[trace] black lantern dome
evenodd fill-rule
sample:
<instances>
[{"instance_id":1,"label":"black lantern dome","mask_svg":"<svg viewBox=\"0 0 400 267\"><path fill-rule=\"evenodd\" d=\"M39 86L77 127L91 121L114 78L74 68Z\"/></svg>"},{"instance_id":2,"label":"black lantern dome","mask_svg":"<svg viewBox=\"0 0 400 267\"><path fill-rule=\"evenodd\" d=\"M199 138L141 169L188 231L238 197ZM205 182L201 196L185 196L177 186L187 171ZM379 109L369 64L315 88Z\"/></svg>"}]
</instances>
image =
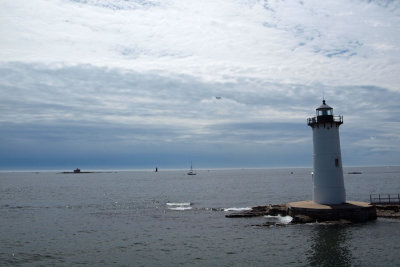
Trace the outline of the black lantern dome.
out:
<instances>
[{"instance_id":1,"label":"black lantern dome","mask_svg":"<svg viewBox=\"0 0 400 267\"><path fill-rule=\"evenodd\" d=\"M323 100L321 105L316 109L316 117L308 118L308 122L307 120L309 126L314 127L317 125L322 124L325 126L326 123L336 124L338 126L343 123L343 117L341 116L333 116L333 108L328 105L327 105L325 100Z\"/></svg>"}]
</instances>

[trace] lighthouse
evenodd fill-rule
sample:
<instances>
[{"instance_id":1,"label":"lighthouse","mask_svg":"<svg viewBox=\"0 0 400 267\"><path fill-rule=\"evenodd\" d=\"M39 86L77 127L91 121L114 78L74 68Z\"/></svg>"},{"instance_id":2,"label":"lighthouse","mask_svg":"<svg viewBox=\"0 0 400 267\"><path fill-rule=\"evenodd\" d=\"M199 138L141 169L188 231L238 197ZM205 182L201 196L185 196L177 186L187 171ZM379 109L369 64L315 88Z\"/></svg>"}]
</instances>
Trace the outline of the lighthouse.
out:
<instances>
[{"instance_id":1,"label":"lighthouse","mask_svg":"<svg viewBox=\"0 0 400 267\"><path fill-rule=\"evenodd\" d=\"M313 136L313 165L314 169L313 176L313 199L294 202L290 202L286 204L288 214L292 217L294 222L335 221L339 221L362 222L377 219L375 207L369 203L356 201L346 201L346 196L344 184L339 134L339 128L343 121L343 116L333 116L333 108L327 105L324 99L321 106L316 109L316 116L307 119L307 124L312 128Z\"/></svg>"},{"instance_id":2,"label":"lighthouse","mask_svg":"<svg viewBox=\"0 0 400 267\"><path fill-rule=\"evenodd\" d=\"M316 109L316 117L308 118L307 123L312 129L313 135L313 165L314 169L313 176L313 202L320 204L325 204L329 205L342 204L346 202L346 197L343 176L339 132L339 127L343 122L343 116L333 116L333 108L326 104L324 99L321 106Z\"/></svg>"}]
</instances>

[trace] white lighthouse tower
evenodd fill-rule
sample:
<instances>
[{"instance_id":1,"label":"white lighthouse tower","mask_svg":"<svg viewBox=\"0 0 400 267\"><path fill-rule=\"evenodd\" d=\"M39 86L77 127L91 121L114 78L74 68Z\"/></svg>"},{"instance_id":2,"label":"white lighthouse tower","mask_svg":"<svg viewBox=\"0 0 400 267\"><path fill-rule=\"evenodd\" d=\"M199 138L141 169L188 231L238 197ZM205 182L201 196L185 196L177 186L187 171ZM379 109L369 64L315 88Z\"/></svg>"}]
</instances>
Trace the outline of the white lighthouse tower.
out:
<instances>
[{"instance_id":1,"label":"white lighthouse tower","mask_svg":"<svg viewBox=\"0 0 400 267\"><path fill-rule=\"evenodd\" d=\"M320 204L325 204L329 205L336 204L341 204L346 202L346 197L343 176L339 132L339 127L343 122L343 116L334 116L332 107L328 106L324 99L322 105L316 109L316 116L308 119L308 125L312 127L313 135L313 165L314 169L313 180L313 202Z\"/></svg>"},{"instance_id":2,"label":"white lighthouse tower","mask_svg":"<svg viewBox=\"0 0 400 267\"><path fill-rule=\"evenodd\" d=\"M300 223L319 221L339 221L344 220L352 222L362 222L376 219L377 217L375 206L365 202L353 201L346 201L346 197L343 176L339 135L339 128L343 121L343 116L333 116L333 109L323 100L322 105L316 109L316 116L308 119L308 125L312 127L313 135L313 163L314 167L313 182L313 200L290 202L286 204L288 214L292 217L294 222L302 222Z\"/></svg>"}]
</instances>

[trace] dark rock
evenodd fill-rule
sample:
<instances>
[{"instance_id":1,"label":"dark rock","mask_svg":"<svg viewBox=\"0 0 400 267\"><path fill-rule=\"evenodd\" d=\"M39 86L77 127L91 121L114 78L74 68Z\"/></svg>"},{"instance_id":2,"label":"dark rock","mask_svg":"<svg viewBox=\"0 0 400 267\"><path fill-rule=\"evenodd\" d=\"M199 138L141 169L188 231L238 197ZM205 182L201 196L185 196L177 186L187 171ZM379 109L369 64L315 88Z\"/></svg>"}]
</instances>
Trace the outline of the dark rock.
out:
<instances>
[{"instance_id":1,"label":"dark rock","mask_svg":"<svg viewBox=\"0 0 400 267\"><path fill-rule=\"evenodd\" d=\"M228 218L238 218L251 217L268 216L266 215L275 216L279 215L284 216L289 215L293 217L292 223L307 223L320 222L332 224L345 224L357 222L359 221L355 220L345 214L341 214L341 216L331 216L331 214L327 214L323 216L320 214L313 214L308 211L307 215L303 214L293 214L293 212L289 212L286 204L270 204L265 206L256 206L251 209L252 210L232 213L225 215ZM400 219L400 205L374 205L376 208L376 213L375 217L383 217L387 218ZM258 226L269 226L276 225L279 223L273 222L267 222L264 224ZM355 211L354 215L357 215Z\"/></svg>"},{"instance_id":2,"label":"dark rock","mask_svg":"<svg viewBox=\"0 0 400 267\"><path fill-rule=\"evenodd\" d=\"M293 218L292 223L310 223L315 222L315 219L312 218L306 215L295 215Z\"/></svg>"},{"instance_id":3,"label":"dark rock","mask_svg":"<svg viewBox=\"0 0 400 267\"><path fill-rule=\"evenodd\" d=\"M230 218L239 218L248 217L252 217L263 216L257 213L247 212L240 212L238 213L233 213L225 215L225 217Z\"/></svg>"},{"instance_id":4,"label":"dark rock","mask_svg":"<svg viewBox=\"0 0 400 267\"><path fill-rule=\"evenodd\" d=\"M375 205L377 216L378 217L391 218L396 219L400 219L400 205Z\"/></svg>"},{"instance_id":5,"label":"dark rock","mask_svg":"<svg viewBox=\"0 0 400 267\"><path fill-rule=\"evenodd\" d=\"M287 215L287 208L285 204L281 204L277 205L271 205L267 206L267 215L276 216L278 215L285 216Z\"/></svg>"},{"instance_id":6,"label":"dark rock","mask_svg":"<svg viewBox=\"0 0 400 267\"><path fill-rule=\"evenodd\" d=\"M258 206L252 207L251 211L246 211L231 213L224 216L230 218L251 217L256 217L269 215L274 216L280 215L282 216L286 216L287 214L287 208L285 204L269 204L271 205L263 206Z\"/></svg>"},{"instance_id":7,"label":"dark rock","mask_svg":"<svg viewBox=\"0 0 400 267\"><path fill-rule=\"evenodd\" d=\"M390 210L395 212L399 212L400 208L400 205L375 205L376 209L379 210Z\"/></svg>"}]
</instances>

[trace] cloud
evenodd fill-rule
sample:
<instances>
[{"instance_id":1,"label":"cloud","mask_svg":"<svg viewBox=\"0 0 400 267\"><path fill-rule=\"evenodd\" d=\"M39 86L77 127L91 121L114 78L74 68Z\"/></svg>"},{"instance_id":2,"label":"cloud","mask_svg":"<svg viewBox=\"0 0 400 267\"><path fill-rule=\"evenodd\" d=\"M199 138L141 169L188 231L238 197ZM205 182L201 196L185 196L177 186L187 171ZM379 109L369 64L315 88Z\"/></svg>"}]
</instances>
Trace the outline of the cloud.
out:
<instances>
[{"instance_id":1,"label":"cloud","mask_svg":"<svg viewBox=\"0 0 400 267\"><path fill-rule=\"evenodd\" d=\"M176 158L175 164L191 155L204 155L203 159L217 157L220 163L239 164L239 159L254 160L254 165L269 164L286 164L285 156L289 158L302 153L298 158L292 158L293 164L307 164L311 159L311 133L305 118L312 116L320 101L320 87L325 88L325 97L338 113L344 114L345 123L342 127L342 143L344 147L368 151L372 154L385 150L390 156L400 149L400 140L390 131L398 131L399 119L394 115L400 112L397 102L399 94L383 88L368 86L335 87L324 85L304 85L271 83L256 79L248 79L233 83L211 83L183 75L165 77L156 73L143 74L119 69L112 69L83 65L64 67L51 67L41 64L37 65L16 63L10 63L0 66L0 87L4 96L0 101L2 116L0 122L4 130L1 134L3 157L7 158L21 154L28 155L25 150L34 151L31 157L38 158L37 151L46 152L54 158L58 154L68 156L70 161L77 161L76 151L97 162L104 162L109 157L125 162L122 156L140 158L140 154L153 155L164 155L164 160L170 157Z\"/></svg>"},{"instance_id":2,"label":"cloud","mask_svg":"<svg viewBox=\"0 0 400 267\"><path fill-rule=\"evenodd\" d=\"M59 0L53 1L37 0L26 2L6 0L0 2L0 95L0 125L5 129L0 135L3 162L9 162L12 154L14 161L28 150L34 154L40 149L54 156L60 153L71 161L77 149L95 162L107 162L111 157L121 162L130 157L147 164L156 156L175 165L189 156L222 163L240 164L240 160L257 165L289 164L308 165L311 159L311 133L306 121L324 96L336 112L344 115L345 122L341 129L342 148L354 164L366 162L396 163L399 159L400 143L395 133L399 131L399 82L400 4L395 1L257 1L249 0L227 1L157 1Z\"/></svg>"},{"instance_id":3,"label":"cloud","mask_svg":"<svg viewBox=\"0 0 400 267\"><path fill-rule=\"evenodd\" d=\"M203 1L200 8L198 1L118 1L51 1L37 0L28 2L2 1L0 34L4 37L0 47L0 57L2 61L14 61L77 64L90 64L98 66L125 68L140 72L155 71L168 75L179 73L211 81L223 81L241 78L257 78L272 81L305 84L322 82L339 85L357 85L362 81L367 84L398 90L399 78L394 74L399 67L399 4L394 1L384 2L376 1L308 1L304 2L268 1Z\"/></svg>"}]
</instances>

